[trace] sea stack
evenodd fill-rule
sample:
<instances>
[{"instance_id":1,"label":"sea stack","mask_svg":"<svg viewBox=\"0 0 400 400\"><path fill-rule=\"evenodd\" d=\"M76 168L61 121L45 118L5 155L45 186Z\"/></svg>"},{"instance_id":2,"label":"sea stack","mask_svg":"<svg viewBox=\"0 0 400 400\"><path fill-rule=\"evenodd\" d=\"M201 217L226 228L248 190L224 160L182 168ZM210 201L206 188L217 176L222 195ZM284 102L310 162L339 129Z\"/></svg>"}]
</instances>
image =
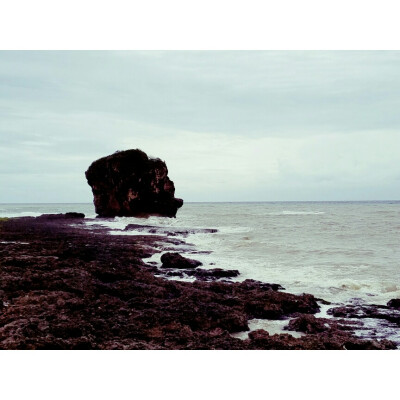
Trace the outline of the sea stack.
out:
<instances>
[{"instance_id":1,"label":"sea stack","mask_svg":"<svg viewBox=\"0 0 400 400\"><path fill-rule=\"evenodd\" d=\"M88 183L92 189L94 200L95 210L99 217L132 216L146 216L153 215L175 217L177 211L183 204L183 200L174 197L175 190L174 183L169 179L167 165L158 158L149 158L146 153L138 149L121 151L99 159L93 162L85 173Z\"/></svg>"}]
</instances>

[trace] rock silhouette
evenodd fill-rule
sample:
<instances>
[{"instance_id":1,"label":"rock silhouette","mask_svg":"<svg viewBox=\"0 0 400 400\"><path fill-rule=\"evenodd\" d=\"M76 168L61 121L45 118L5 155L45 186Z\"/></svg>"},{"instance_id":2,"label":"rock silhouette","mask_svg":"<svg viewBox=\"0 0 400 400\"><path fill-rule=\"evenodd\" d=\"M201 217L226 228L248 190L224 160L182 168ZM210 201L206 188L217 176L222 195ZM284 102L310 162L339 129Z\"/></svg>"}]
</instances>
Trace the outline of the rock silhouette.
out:
<instances>
[{"instance_id":1,"label":"rock silhouette","mask_svg":"<svg viewBox=\"0 0 400 400\"><path fill-rule=\"evenodd\" d=\"M167 166L163 160L150 158L142 150L137 149L118 152L93 162L85 173L89 185L91 186L94 198L95 212L101 217L158 215L162 216L175 217L177 211L183 204L183 200L174 197L175 189L173 181L169 180Z\"/></svg>"}]
</instances>

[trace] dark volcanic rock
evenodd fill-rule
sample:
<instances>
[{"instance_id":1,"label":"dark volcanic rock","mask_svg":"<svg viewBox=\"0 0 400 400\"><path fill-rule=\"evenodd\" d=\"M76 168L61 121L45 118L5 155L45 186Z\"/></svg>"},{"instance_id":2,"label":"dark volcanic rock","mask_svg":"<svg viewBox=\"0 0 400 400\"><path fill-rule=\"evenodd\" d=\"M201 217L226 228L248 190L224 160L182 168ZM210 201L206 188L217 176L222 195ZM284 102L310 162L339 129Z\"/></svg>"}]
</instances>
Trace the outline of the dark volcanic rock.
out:
<instances>
[{"instance_id":1,"label":"dark volcanic rock","mask_svg":"<svg viewBox=\"0 0 400 400\"><path fill-rule=\"evenodd\" d=\"M326 320L318 318L312 315L304 314L290 321L288 325L288 330L296 331L300 332L311 333L323 332L329 330L330 326L326 322Z\"/></svg>"},{"instance_id":2,"label":"dark volcanic rock","mask_svg":"<svg viewBox=\"0 0 400 400\"><path fill-rule=\"evenodd\" d=\"M69 213L61 214L44 214L37 217L36 218L44 220L54 220L73 219L81 219L85 218L85 214L81 213L73 212L67 212Z\"/></svg>"},{"instance_id":3,"label":"dark volcanic rock","mask_svg":"<svg viewBox=\"0 0 400 400\"><path fill-rule=\"evenodd\" d=\"M387 306L391 308L400 309L400 299L394 299L390 300L387 304Z\"/></svg>"},{"instance_id":4,"label":"dark volcanic rock","mask_svg":"<svg viewBox=\"0 0 400 400\"><path fill-rule=\"evenodd\" d=\"M210 269L195 268L189 269L170 270L167 267L165 271L160 271L163 275L171 277L172 276L178 277L182 277L186 276L193 277L200 281L214 281L218 280L222 278L227 278L236 277L240 275L239 270L225 270L220 268Z\"/></svg>"},{"instance_id":5,"label":"dark volcanic rock","mask_svg":"<svg viewBox=\"0 0 400 400\"><path fill-rule=\"evenodd\" d=\"M291 331L303 332L309 334L319 334L324 332L328 332L332 335L337 335L341 336L344 332L348 334L352 334L356 329L360 329L361 322L357 321L352 321L340 319L339 320L333 319L321 318L317 318L313 315L307 314L301 314L288 322L290 323L283 329Z\"/></svg>"},{"instance_id":6,"label":"dark volcanic rock","mask_svg":"<svg viewBox=\"0 0 400 400\"><path fill-rule=\"evenodd\" d=\"M374 305L375 304L367 305L355 305L335 307L328 310L327 313L335 317L347 318L360 319L370 318L384 320L396 324L400 326L400 310L397 310L395 306L396 303L390 303L395 305L390 306Z\"/></svg>"},{"instance_id":7,"label":"dark volcanic rock","mask_svg":"<svg viewBox=\"0 0 400 400\"><path fill-rule=\"evenodd\" d=\"M254 289L267 291L271 290L275 291L284 289L281 285L272 283L267 283L259 281L252 279L247 279L244 281L240 283L241 287L247 290L254 290Z\"/></svg>"},{"instance_id":8,"label":"dark volcanic rock","mask_svg":"<svg viewBox=\"0 0 400 400\"><path fill-rule=\"evenodd\" d=\"M184 271L187 275L196 277L199 280L215 280L221 278L227 278L236 277L240 275L239 271L237 270L226 270L219 268L210 269L206 269L196 268L198 269Z\"/></svg>"},{"instance_id":9,"label":"dark volcanic rock","mask_svg":"<svg viewBox=\"0 0 400 400\"><path fill-rule=\"evenodd\" d=\"M101 217L158 215L172 217L176 215L177 209L183 205L183 200L174 197L175 190L174 183L169 179L167 165L159 159L151 159L142 151L137 149L118 152L93 162L86 172L87 180L92 189L96 213Z\"/></svg>"},{"instance_id":10,"label":"dark volcanic rock","mask_svg":"<svg viewBox=\"0 0 400 400\"><path fill-rule=\"evenodd\" d=\"M314 314L320 310L320 308L314 296L309 294L295 295L288 293L283 293L272 290L267 290L266 292L256 289L252 298L246 301L245 308L248 314L255 318L276 320L283 319L288 315L296 313Z\"/></svg>"},{"instance_id":11,"label":"dark volcanic rock","mask_svg":"<svg viewBox=\"0 0 400 400\"><path fill-rule=\"evenodd\" d=\"M386 340L377 341L373 340L361 340L355 337L349 332L334 331L334 332L329 331L306 335L300 338L295 338L288 334L280 334L270 335L266 330L257 330L249 333L249 349L270 349L293 350L297 349L308 350L392 350L397 348L393 342Z\"/></svg>"},{"instance_id":12,"label":"dark volcanic rock","mask_svg":"<svg viewBox=\"0 0 400 400\"><path fill-rule=\"evenodd\" d=\"M219 231L216 229L205 229L197 228L187 229L168 227L163 227L147 225L133 224L128 224L124 230L126 231L130 231L134 230L144 232L155 234L159 234L171 236L177 236L177 235L181 236L186 237L190 234L207 233L215 233Z\"/></svg>"},{"instance_id":13,"label":"dark volcanic rock","mask_svg":"<svg viewBox=\"0 0 400 400\"><path fill-rule=\"evenodd\" d=\"M189 259L182 256L178 253L166 252L168 253L164 253L161 257L162 267L166 268L189 269L198 267L199 266L203 264L200 261Z\"/></svg>"},{"instance_id":14,"label":"dark volcanic rock","mask_svg":"<svg viewBox=\"0 0 400 400\"><path fill-rule=\"evenodd\" d=\"M182 265L179 260L177 266L172 267L168 266L166 267L163 265L169 265L168 263L162 265L163 269L159 270L159 274L166 276L187 277L193 277L200 281L207 281L207 282L220 280L224 278L230 278L239 276L240 274L238 270L226 270L219 268L208 269L196 268L196 264L191 265L188 270L178 265ZM186 260L196 263L200 263L198 261L187 259Z\"/></svg>"},{"instance_id":15,"label":"dark volcanic rock","mask_svg":"<svg viewBox=\"0 0 400 400\"><path fill-rule=\"evenodd\" d=\"M85 214L81 213L73 212L68 212L66 213L65 214L65 218L70 219L76 219L85 218Z\"/></svg>"}]
</instances>

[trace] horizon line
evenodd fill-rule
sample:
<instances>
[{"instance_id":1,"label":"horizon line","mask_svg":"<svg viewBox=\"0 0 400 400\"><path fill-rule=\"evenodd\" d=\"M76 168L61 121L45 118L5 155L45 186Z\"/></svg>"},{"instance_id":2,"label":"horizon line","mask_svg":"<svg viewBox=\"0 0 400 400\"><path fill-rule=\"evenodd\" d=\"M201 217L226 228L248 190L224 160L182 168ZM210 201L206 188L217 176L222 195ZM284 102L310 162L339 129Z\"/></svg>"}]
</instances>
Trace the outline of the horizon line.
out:
<instances>
[{"instance_id":1,"label":"horizon line","mask_svg":"<svg viewBox=\"0 0 400 400\"><path fill-rule=\"evenodd\" d=\"M386 199L384 200L260 200L238 201L227 201L229 200L221 201L184 201L184 204L190 204L197 203L195 204L220 203L334 203L345 203L352 202L356 203L367 202L392 202L390 201L399 202L400 199ZM0 205L5 205L14 204L25 205L36 204L34 205L43 204L87 204L93 204L93 202L27 202L5 202L7 203L0 202Z\"/></svg>"}]
</instances>

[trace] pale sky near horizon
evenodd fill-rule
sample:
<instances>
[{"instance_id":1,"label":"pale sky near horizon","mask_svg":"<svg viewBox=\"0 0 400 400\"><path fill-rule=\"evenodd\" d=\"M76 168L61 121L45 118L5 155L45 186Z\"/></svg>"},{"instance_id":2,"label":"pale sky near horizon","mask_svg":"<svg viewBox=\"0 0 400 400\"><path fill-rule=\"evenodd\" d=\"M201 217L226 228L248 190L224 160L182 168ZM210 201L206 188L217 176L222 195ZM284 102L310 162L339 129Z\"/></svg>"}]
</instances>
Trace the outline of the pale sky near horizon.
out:
<instances>
[{"instance_id":1,"label":"pale sky near horizon","mask_svg":"<svg viewBox=\"0 0 400 400\"><path fill-rule=\"evenodd\" d=\"M175 182L176 196L191 201L400 200L400 51L202 51L56 52L0 51L0 202L91 202L93 197L83 174L91 162L119 150L139 148L148 154L166 161L171 179Z\"/></svg>"}]
</instances>

